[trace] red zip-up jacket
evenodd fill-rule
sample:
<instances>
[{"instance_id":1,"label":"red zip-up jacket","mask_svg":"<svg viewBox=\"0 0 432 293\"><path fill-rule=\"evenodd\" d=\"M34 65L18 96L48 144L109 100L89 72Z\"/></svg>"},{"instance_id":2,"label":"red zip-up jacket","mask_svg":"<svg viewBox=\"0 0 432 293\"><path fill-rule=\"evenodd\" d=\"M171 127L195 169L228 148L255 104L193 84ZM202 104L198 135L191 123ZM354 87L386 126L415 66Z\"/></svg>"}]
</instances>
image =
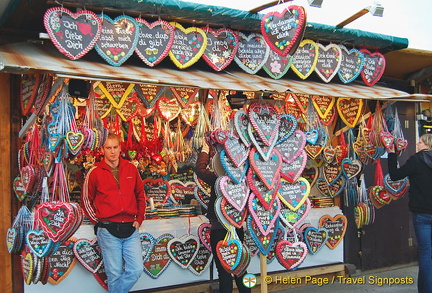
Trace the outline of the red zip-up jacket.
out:
<instances>
[{"instance_id":1,"label":"red zip-up jacket","mask_svg":"<svg viewBox=\"0 0 432 293\"><path fill-rule=\"evenodd\" d=\"M130 222L137 221L140 225L145 218L146 202L144 194L144 187L138 170L135 165L128 161L120 158L119 167L119 184L116 180L105 160L99 163L88 172L84 183L81 201L82 206L89 219L95 224L99 221L126 222Z\"/></svg>"}]
</instances>

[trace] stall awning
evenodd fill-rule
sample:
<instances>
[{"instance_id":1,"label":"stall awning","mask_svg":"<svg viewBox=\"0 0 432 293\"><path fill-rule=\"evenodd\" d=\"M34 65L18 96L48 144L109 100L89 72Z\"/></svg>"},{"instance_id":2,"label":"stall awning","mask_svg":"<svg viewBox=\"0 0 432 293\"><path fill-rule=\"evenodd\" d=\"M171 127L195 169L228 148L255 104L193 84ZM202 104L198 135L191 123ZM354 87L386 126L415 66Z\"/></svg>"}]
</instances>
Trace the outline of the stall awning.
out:
<instances>
[{"instance_id":1,"label":"stall awning","mask_svg":"<svg viewBox=\"0 0 432 293\"><path fill-rule=\"evenodd\" d=\"M208 89L224 89L242 91L253 91L288 92L316 95L326 95L340 97L347 97L367 99L383 99L416 101L428 99L432 97L427 95L411 95L404 92L380 86L369 87L361 85L328 84L309 81L298 81L287 79L275 80L271 78L248 74L241 70L227 70L223 72L217 72L192 66L184 70L159 66L153 68L147 67L142 61L142 65L130 64L124 64L120 67L114 67L100 61L96 58L89 58L72 61L62 55L52 44L26 43L19 43L0 46L0 72L13 73L49 73L72 78L125 81L136 83L146 83L173 86L190 86Z\"/></svg>"}]
</instances>

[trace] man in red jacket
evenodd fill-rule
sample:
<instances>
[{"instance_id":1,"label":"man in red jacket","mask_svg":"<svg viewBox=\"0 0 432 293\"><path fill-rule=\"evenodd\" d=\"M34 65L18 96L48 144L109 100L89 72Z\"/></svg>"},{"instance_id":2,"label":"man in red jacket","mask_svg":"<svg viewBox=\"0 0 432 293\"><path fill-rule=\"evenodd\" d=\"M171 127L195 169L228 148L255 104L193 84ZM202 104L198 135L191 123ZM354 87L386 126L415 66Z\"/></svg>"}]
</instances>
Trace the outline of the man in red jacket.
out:
<instances>
[{"instance_id":1,"label":"man in red jacket","mask_svg":"<svg viewBox=\"0 0 432 293\"><path fill-rule=\"evenodd\" d=\"M95 228L102 254L108 281L108 292L123 293L129 292L140 276L143 270L140 236L138 230L144 218L146 206L143 184L137 168L130 162L121 158L120 138L115 134L109 134L107 139L102 149L104 159L88 172L83 188L82 205L89 219L95 224Z\"/></svg>"}]
</instances>

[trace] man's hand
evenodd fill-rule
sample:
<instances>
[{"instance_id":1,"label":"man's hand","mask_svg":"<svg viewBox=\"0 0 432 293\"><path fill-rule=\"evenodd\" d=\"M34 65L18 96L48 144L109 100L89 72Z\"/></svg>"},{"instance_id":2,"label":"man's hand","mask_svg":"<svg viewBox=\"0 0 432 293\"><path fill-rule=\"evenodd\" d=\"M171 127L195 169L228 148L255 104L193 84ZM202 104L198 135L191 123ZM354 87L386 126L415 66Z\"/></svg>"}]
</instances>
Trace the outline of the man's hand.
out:
<instances>
[{"instance_id":1,"label":"man's hand","mask_svg":"<svg viewBox=\"0 0 432 293\"><path fill-rule=\"evenodd\" d=\"M134 221L132 226L136 228L137 229L141 228L140 227L139 223L136 221Z\"/></svg>"},{"instance_id":2,"label":"man's hand","mask_svg":"<svg viewBox=\"0 0 432 293\"><path fill-rule=\"evenodd\" d=\"M394 144L392 144L387 148L386 149L387 153L395 153L395 148Z\"/></svg>"}]
</instances>

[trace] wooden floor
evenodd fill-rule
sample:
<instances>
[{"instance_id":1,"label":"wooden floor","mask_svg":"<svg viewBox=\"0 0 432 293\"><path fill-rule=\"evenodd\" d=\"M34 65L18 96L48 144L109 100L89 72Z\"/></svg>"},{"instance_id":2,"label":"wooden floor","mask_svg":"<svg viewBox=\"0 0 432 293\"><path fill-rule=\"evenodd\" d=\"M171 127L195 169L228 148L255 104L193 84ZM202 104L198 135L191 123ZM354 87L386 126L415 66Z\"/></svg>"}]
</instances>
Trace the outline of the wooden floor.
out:
<instances>
[{"instance_id":1,"label":"wooden floor","mask_svg":"<svg viewBox=\"0 0 432 293\"><path fill-rule=\"evenodd\" d=\"M272 281L268 284L264 284L261 289L261 279L258 275L258 284L252 289L252 293L257 293L274 292L296 287L313 284L316 282L326 282L327 279L330 283L333 277L340 276L348 276L348 268L343 264L337 264L333 265L329 265L310 268L301 269L293 271L283 271L275 273L269 273L266 278L271 278ZM136 291L136 293L141 292L153 292L170 293L174 292L179 293L213 293L212 287L217 287L217 282L213 282L211 283L204 283L182 287L170 288L159 290L154 290ZM237 288L234 288L233 292L238 292Z\"/></svg>"}]
</instances>

